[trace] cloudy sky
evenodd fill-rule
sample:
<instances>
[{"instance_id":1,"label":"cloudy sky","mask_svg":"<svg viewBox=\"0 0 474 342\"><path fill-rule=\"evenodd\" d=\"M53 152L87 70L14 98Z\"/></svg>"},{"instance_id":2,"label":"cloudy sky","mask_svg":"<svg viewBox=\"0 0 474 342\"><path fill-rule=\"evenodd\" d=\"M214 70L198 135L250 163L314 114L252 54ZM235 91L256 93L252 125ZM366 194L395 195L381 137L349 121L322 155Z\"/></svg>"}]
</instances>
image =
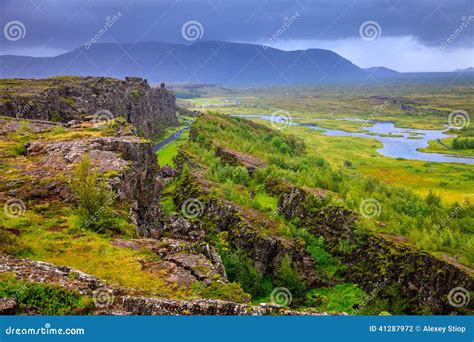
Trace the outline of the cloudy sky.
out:
<instances>
[{"instance_id":1,"label":"cloudy sky","mask_svg":"<svg viewBox=\"0 0 474 342\"><path fill-rule=\"evenodd\" d=\"M98 33L115 15L117 19L100 38L100 42L166 41L180 43L188 43L182 32L183 24L192 21L198 22L202 30L202 39L266 44L286 50L316 48L327 48L339 53L361 67L377 66L382 65L400 71L445 71L474 66L474 0L92 0L0 0L0 24L4 30L0 40L0 55L13 54L40 56L53 56L83 45Z\"/></svg>"}]
</instances>

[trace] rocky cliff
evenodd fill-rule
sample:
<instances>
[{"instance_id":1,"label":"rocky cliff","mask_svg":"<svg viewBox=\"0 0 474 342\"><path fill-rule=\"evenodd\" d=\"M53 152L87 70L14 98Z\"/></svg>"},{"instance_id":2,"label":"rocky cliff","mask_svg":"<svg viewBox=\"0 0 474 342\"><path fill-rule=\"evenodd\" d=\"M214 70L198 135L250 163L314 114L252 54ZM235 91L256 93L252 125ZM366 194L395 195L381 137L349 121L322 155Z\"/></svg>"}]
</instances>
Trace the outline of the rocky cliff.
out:
<instances>
[{"instance_id":1,"label":"rocky cliff","mask_svg":"<svg viewBox=\"0 0 474 342\"><path fill-rule=\"evenodd\" d=\"M20 118L53 121L65 123L72 120L81 121L87 117L97 122L107 121L115 117L123 117L147 136L162 132L164 127L177 124L175 98L174 94L165 88L163 84L159 87L155 88L150 87L146 80L134 77L128 77L122 80L100 77L59 77L35 80L19 79L1 80L0 103L0 115Z\"/></svg>"}]
</instances>

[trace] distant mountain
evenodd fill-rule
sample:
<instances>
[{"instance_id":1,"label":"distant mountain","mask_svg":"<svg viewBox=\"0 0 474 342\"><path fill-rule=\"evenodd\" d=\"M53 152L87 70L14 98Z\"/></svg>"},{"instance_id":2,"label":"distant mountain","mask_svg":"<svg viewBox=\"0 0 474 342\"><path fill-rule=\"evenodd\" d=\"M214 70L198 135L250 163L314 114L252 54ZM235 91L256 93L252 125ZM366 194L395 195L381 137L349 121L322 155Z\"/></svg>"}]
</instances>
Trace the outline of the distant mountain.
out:
<instances>
[{"instance_id":1,"label":"distant mountain","mask_svg":"<svg viewBox=\"0 0 474 342\"><path fill-rule=\"evenodd\" d=\"M400 73L396 71L382 66L378 66L378 67L365 68L364 70L375 77L383 78L386 77L395 77L400 75Z\"/></svg>"},{"instance_id":2,"label":"distant mountain","mask_svg":"<svg viewBox=\"0 0 474 342\"><path fill-rule=\"evenodd\" d=\"M286 85L352 82L362 79L368 75L365 71L339 55L329 50L317 49L286 51L250 44L209 41L201 41L191 45L185 45L160 42L147 42L132 44L95 43L90 49L82 47L55 57L31 57L6 55L0 57L0 78L41 78L58 75L103 76L122 78L126 76L140 76L154 83L159 82L204 83L222 85Z\"/></svg>"},{"instance_id":3,"label":"distant mountain","mask_svg":"<svg viewBox=\"0 0 474 342\"><path fill-rule=\"evenodd\" d=\"M453 72L462 72L460 73L469 72L474 72L474 67L467 67L469 68L461 69L457 69Z\"/></svg>"}]
</instances>

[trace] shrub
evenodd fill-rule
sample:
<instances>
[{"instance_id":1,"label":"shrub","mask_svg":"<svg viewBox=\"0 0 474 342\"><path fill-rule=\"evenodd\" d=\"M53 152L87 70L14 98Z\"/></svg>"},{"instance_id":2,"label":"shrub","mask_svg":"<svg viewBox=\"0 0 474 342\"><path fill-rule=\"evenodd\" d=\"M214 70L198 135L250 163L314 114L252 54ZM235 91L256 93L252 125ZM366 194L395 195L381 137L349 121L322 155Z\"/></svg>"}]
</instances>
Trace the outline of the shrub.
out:
<instances>
[{"instance_id":1,"label":"shrub","mask_svg":"<svg viewBox=\"0 0 474 342\"><path fill-rule=\"evenodd\" d=\"M108 188L106 181L99 179L98 173L92 169L89 155L87 153L74 169L73 176L71 183L71 187L77 203L77 211L81 226L92 229L96 231L101 231L110 227L113 223L111 206L114 199L113 193Z\"/></svg>"},{"instance_id":2,"label":"shrub","mask_svg":"<svg viewBox=\"0 0 474 342\"><path fill-rule=\"evenodd\" d=\"M291 291L293 298L300 298L304 295L305 289L305 285L301 279L299 272L294 266L291 256L285 255L276 271L277 277L276 281L278 286L285 287Z\"/></svg>"},{"instance_id":3,"label":"shrub","mask_svg":"<svg viewBox=\"0 0 474 342\"><path fill-rule=\"evenodd\" d=\"M254 298L262 297L269 293L271 290L266 284L263 277L256 269L253 262L243 250L239 249L234 252L228 253L222 253L222 259L229 280L237 282L241 285L245 292L249 293Z\"/></svg>"}]
</instances>

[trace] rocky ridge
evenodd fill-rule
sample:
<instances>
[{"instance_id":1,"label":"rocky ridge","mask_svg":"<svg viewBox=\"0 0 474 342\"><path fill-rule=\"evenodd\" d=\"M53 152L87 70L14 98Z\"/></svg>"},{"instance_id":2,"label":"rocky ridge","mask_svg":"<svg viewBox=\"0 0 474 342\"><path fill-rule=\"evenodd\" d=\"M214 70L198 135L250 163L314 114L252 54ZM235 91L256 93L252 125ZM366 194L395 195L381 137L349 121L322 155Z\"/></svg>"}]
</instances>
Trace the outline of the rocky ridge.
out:
<instances>
[{"instance_id":1,"label":"rocky ridge","mask_svg":"<svg viewBox=\"0 0 474 342\"><path fill-rule=\"evenodd\" d=\"M81 121L88 117L97 122L110 120L114 117L121 117L148 136L162 132L164 127L177 125L175 95L165 88L163 83L160 87L154 88L150 87L146 80L134 77L127 77L123 80L100 77L54 77L52 78L35 80L15 79L3 81L3 89L0 93L0 115L28 119L44 120L66 123L72 120Z\"/></svg>"}]
</instances>

